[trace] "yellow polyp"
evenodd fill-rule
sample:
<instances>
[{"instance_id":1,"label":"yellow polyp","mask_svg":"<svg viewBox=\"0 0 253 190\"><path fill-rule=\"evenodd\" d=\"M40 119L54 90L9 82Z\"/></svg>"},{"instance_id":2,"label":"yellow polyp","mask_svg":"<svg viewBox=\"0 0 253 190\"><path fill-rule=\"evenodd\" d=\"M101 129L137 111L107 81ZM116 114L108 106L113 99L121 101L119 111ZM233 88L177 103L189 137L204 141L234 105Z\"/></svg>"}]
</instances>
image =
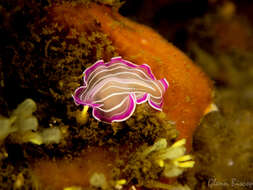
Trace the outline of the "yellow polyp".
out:
<instances>
[{"instance_id":1,"label":"yellow polyp","mask_svg":"<svg viewBox=\"0 0 253 190\"><path fill-rule=\"evenodd\" d=\"M162 160L158 160L157 163L160 167L164 167L164 161Z\"/></svg>"},{"instance_id":2,"label":"yellow polyp","mask_svg":"<svg viewBox=\"0 0 253 190\"><path fill-rule=\"evenodd\" d=\"M68 127L66 126L64 126L60 128L62 134L66 134L68 131Z\"/></svg>"},{"instance_id":3,"label":"yellow polyp","mask_svg":"<svg viewBox=\"0 0 253 190\"><path fill-rule=\"evenodd\" d=\"M15 182L14 183L14 189L20 189L24 184L24 177L22 173L19 173Z\"/></svg>"},{"instance_id":4,"label":"yellow polyp","mask_svg":"<svg viewBox=\"0 0 253 190\"><path fill-rule=\"evenodd\" d=\"M218 107L213 103L211 104L205 109L204 114L204 115L208 115L206 114L213 112L218 111Z\"/></svg>"},{"instance_id":5,"label":"yellow polyp","mask_svg":"<svg viewBox=\"0 0 253 190\"><path fill-rule=\"evenodd\" d=\"M24 142L30 142L37 145L41 145L43 142L42 137L37 133L31 132L27 132L22 138Z\"/></svg>"},{"instance_id":6,"label":"yellow polyp","mask_svg":"<svg viewBox=\"0 0 253 190\"><path fill-rule=\"evenodd\" d=\"M82 115L87 116L87 112L89 107L88 106L84 106L83 110L82 111Z\"/></svg>"},{"instance_id":7,"label":"yellow polyp","mask_svg":"<svg viewBox=\"0 0 253 190\"><path fill-rule=\"evenodd\" d=\"M12 116L11 118L10 116L10 124L12 124L16 121L17 117L16 116Z\"/></svg>"},{"instance_id":8,"label":"yellow polyp","mask_svg":"<svg viewBox=\"0 0 253 190\"><path fill-rule=\"evenodd\" d=\"M126 184L127 181L125 179L121 179L116 181L116 185L122 185Z\"/></svg>"},{"instance_id":9,"label":"yellow polyp","mask_svg":"<svg viewBox=\"0 0 253 190\"><path fill-rule=\"evenodd\" d=\"M34 139L30 139L29 142L30 142L37 145L41 145L42 143L42 139L40 138L32 138Z\"/></svg>"},{"instance_id":10,"label":"yellow polyp","mask_svg":"<svg viewBox=\"0 0 253 190\"><path fill-rule=\"evenodd\" d=\"M181 139L177 141L173 144L172 145L171 147L176 148L174 147L179 147L185 144L186 143L186 139L182 138L184 139Z\"/></svg>"},{"instance_id":11,"label":"yellow polyp","mask_svg":"<svg viewBox=\"0 0 253 190\"><path fill-rule=\"evenodd\" d=\"M4 151L3 154L4 158L7 158L8 157L8 153Z\"/></svg>"},{"instance_id":12,"label":"yellow polyp","mask_svg":"<svg viewBox=\"0 0 253 190\"><path fill-rule=\"evenodd\" d=\"M86 124L86 123L88 119L88 109L89 107L88 106L84 106L82 111L78 113L77 114L76 119L78 123L82 124Z\"/></svg>"},{"instance_id":13,"label":"yellow polyp","mask_svg":"<svg viewBox=\"0 0 253 190\"><path fill-rule=\"evenodd\" d=\"M180 157L179 157L175 159L176 161L181 162L188 161L192 159L192 156L190 155L185 155Z\"/></svg>"},{"instance_id":14,"label":"yellow polyp","mask_svg":"<svg viewBox=\"0 0 253 190\"><path fill-rule=\"evenodd\" d=\"M192 168L194 166L195 162L193 161L189 161L185 162L177 162L177 165L182 168Z\"/></svg>"},{"instance_id":15,"label":"yellow polyp","mask_svg":"<svg viewBox=\"0 0 253 190\"><path fill-rule=\"evenodd\" d=\"M82 190L82 188L77 186L73 186L69 187L66 187L62 190Z\"/></svg>"}]
</instances>

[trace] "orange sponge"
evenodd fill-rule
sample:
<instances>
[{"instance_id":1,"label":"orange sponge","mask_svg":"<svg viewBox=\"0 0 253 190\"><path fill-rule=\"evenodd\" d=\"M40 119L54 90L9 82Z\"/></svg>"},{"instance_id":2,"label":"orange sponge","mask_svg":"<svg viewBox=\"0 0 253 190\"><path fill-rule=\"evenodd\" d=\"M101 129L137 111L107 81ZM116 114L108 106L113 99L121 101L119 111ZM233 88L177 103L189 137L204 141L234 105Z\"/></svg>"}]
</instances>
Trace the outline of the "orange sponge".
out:
<instances>
[{"instance_id":1,"label":"orange sponge","mask_svg":"<svg viewBox=\"0 0 253 190\"><path fill-rule=\"evenodd\" d=\"M112 152L106 151L101 148L95 148L90 147L85 150L82 155L77 158L70 160L65 159L52 161L53 160L38 160L34 165L33 169L33 173L42 186L42 188L48 189L49 188L55 190L62 190L66 187L77 186L86 187L90 187L90 180L93 174L103 174L106 180L110 180L112 177L113 161L115 160L114 156Z\"/></svg>"},{"instance_id":2,"label":"orange sponge","mask_svg":"<svg viewBox=\"0 0 253 190\"><path fill-rule=\"evenodd\" d=\"M212 101L212 86L210 81L202 71L183 53L170 43L169 43L151 28L137 23L122 16L115 10L103 5L99 5L92 3L88 5L82 5L74 6L69 3L55 6L49 9L49 14L52 22L56 22L66 27L73 28L79 32L98 30L108 35L120 56L136 64L147 64L151 66L152 70L157 78L166 78L170 85L165 95L165 103L163 109L170 120L175 121L177 129L180 133L180 138L187 138L188 151L191 146L192 136L194 131L205 111Z\"/></svg>"}]
</instances>

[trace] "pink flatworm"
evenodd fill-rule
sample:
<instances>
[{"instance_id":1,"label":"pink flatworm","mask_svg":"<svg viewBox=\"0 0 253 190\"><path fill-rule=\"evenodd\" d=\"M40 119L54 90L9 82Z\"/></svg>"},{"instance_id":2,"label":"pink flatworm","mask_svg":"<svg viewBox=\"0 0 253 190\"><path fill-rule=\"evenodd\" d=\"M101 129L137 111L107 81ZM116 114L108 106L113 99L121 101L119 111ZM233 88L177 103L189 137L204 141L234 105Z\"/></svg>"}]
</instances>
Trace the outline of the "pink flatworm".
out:
<instances>
[{"instance_id":1,"label":"pink flatworm","mask_svg":"<svg viewBox=\"0 0 253 190\"><path fill-rule=\"evenodd\" d=\"M150 106L157 110L161 111L163 103L163 96L169 85L166 79L156 80L149 66L145 64L141 65L137 65L125 60L120 57L115 57L105 64L103 60L100 60L84 71L84 85L76 89L73 96L75 103L79 105L87 105L93 108L93 115L97 120L109 123L116 121L119 122L128 119L133 113L137 104L148 102Z\"/></svg>"}]
</instances>

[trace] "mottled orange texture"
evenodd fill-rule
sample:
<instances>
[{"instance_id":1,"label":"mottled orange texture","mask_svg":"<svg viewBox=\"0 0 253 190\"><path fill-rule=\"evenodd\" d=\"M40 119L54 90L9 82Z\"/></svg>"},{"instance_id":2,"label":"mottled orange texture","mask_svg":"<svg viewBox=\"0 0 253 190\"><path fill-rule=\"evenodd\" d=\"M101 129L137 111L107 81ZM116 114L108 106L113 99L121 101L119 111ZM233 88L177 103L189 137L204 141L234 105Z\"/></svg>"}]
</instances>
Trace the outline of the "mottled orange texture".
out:
<instances>
[{"instance_id":1,"label":"mottled orange texture","mask_svg":"<svg viewBox=\"0 0 253 190\"><path fill-rule=\"evenodd\" d=\"M176 122L176 126L180 133L180 138L187 138L188 148L191 147L192 135L195 129L203 115L204 111L212 101L212 90L211 83L204 73L183 53L170 43L169 43L151 28L137 23L126 18L120 15L117 11L105 6L91 3L87 6L81 5L73 6L70 4L64 4L53 7L49 9L49 14L52 21L69 28L73 28L79 32L98 30L106 33L112 42L120 56L137 64L141 64L145 63L151 66L153 72L158 79L166 77L170 85L165 95L165 103L163 109L167 114L168 118Z\"/></svg>"},{"instance_id":2,"label":"mottled orange texture","mask_svg":"<svg viewBox=\"0 0 253 190\"><path fill-rule=\"evenodd\" d=\"M42 186L46 189L61 190L65 187L75 186L88 187L90 184L89 180L94 173L104 174L107 180L110 180L112 177L112 168L114 159L113 154L108 151L106 151L101 148L88 148L81 156L75 159L71 160L66 159L53 161L51 160L40 160L36 162L33 168L33 173Z\"/></svg>"}]
</instances>

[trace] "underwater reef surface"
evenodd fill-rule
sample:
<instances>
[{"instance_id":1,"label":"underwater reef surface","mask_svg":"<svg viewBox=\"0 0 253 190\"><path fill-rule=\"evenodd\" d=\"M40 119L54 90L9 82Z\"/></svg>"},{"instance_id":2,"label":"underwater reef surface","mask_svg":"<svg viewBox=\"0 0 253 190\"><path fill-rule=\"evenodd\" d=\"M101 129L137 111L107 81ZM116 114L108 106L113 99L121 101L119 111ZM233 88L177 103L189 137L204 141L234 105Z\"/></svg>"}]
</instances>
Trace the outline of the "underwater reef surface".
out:
<instances>
[{"instance_id":1,"label":"underwater reef surface","mask_svg":"<svg viewBox=\"0 0 253 190\"><path fill-rule=\"evenodd\" d=\"M122 2L97 0L91 2L86 0L54 2L44 0L40 1L14 1L0 1L0 40L0 141L0 189L59 189L70 190L93 189L244 189L252 189L252 162L253 158L252 141L253 88L252 67L252 27L245 17L241 16L240 9L236 12L237 4L227 0L218 2L210 1L207 5L210 12L194 14L195 19L187 20L191 24L180 25L187 36L180 45L211 78L214 82L215 89L215 103L220 111L211 113L203 118L194 135L191 155L187 154L186 147L190 147L192 134L211 99L211 88L209 80L186 56L151 29L121 16L118 12ZM170 84L170 91L166 93L165 113L156 111L146 104L138 105L132 117L123 122L108 124L99 122L92 117L91 109L75 106L72 96L74 90L83 83L83 71L98 60L103 59L107 61L119 55L138 64L149 63L157 79L166 77ZM148 0L144 3L146 7L154 6L154 12L147 13L144 9L140 9L138 15L146 15L143 22L152 21L152 17L166 19L161 6L173 8L175 1L159 1L155 4ZM156 25L148 23L163 33L178 31L178 25ZM134 1L127 1L123 8L126 15L126 7L131 11L129 4L134 6ZM191 2L186 0L178 4L183 7ZM175 63L178 67L165 65L164 62ZM178 137L187 137L187 142L184 138L178 141ZM189 122L181 123L184 117ZM176 56L166 57L173 52ZM189 93L191 98L184 97ZM203 85L195 85L202 81ZM186 62L190 67L184 67ZM187 19L181 17L173 19ZM171 80L170 75L176 82ZM155 15L156 10L159 15Z\"/></svg>"}]
</instances>

